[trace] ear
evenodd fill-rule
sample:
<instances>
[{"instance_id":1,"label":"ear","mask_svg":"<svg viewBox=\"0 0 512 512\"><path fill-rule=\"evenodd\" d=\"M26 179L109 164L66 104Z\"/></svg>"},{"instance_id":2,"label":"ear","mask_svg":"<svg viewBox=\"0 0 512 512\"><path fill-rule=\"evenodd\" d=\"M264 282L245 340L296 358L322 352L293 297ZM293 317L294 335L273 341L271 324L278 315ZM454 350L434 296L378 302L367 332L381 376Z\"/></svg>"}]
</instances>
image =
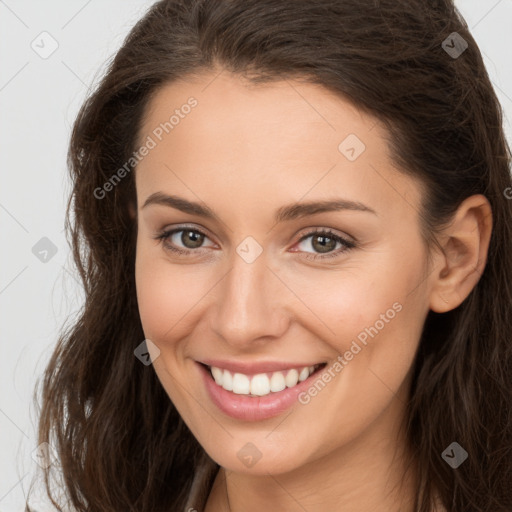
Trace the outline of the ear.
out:
<instances>
[{"instance_id":1,"label":"ear","mask_svg":"<svg viewBox=\"0 0 512 512\"><path fill-rule=\"evenodd\" d=\"M478 282L486 264L488 250L492 229L492 210L489 202L485 196L478 194L465 199L460 205L448 227L444 228L438 237L442 252L435 255L435 270L430 298L430 308L435 312L442 313L454 309L460 305Z\"/></svg>"}]
</instances>

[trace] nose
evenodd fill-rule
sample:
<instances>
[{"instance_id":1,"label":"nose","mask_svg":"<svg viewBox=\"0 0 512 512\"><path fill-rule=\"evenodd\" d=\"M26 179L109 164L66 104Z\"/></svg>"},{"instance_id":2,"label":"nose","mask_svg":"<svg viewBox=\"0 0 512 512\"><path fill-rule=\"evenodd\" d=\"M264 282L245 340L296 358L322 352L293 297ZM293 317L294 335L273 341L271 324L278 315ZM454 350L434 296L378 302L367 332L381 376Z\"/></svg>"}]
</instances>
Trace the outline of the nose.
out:
<instances>
[{"instance_id":1,"label":"nose","mask_svg":"<svg viewBox=\"0 0 512 512\"><path fill-rule=\"evenodd\" d=\"M210 325L214 332L227 343L240 350L247 348L254 348L255 343L264 343L283 336L288 327L290 319L289 311L286 305L290 299L291 293L276 275L277 271L269 266L264 252L254 261L249 263L234 252L230 270L221 281L217 287Z\"/></svg>"}]
</instances>

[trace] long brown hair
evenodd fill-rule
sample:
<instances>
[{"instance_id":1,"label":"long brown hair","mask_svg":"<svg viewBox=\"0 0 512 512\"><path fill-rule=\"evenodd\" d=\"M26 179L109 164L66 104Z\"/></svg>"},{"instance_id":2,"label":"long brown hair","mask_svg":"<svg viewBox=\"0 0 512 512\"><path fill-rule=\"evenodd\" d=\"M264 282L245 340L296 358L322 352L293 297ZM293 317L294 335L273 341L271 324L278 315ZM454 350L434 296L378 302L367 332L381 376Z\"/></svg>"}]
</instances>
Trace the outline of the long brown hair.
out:
<instances>
[{"instance_id":1,"label":"long brown hair","mask_svg":"<svg viewBox=\"0 0 512 512\"><path fill-rule=\"evenodd\" d=\"M323 85L381 120L388 127L393 160L402 171L418 177L426 185L422 214L423 229L433 238L467 196L482 192L491 202L493 227L487 264L476 287L460 306L446 314L429 313L413 368L413 379L405 426L413 457L419 468L418 511L430 512L437 492L448 511L510 512L512 508L512 231L510 149L503 134L502 113L478 48L464 20L449 0L162 0L154 4L130 32L98 86L83 104L73 128L67 159L74 188L68 206L66 225L75 260L85 291L85 303L78 318L62 332L42 380L39 443L49 442L60 462L44 471L47 492L57 509L61 510L50 487L54 469L61 475L66 505L80 511L126 511L149 512L183 510L185 497L204 452L181 419L150 366L144 366L133 354L144 338L135 293L134 266L137 225L129 211L135 200L134 172L130 172L100 199L97 192L132 156L148 100L162 85L219 67L260 83L292 78ZM468 459L455 470L442 459L441 452L455 440L468 452ZM460 56L448 53L445 39L453 49L455 36L468 44Z\"/></svg>"}]
</instances>

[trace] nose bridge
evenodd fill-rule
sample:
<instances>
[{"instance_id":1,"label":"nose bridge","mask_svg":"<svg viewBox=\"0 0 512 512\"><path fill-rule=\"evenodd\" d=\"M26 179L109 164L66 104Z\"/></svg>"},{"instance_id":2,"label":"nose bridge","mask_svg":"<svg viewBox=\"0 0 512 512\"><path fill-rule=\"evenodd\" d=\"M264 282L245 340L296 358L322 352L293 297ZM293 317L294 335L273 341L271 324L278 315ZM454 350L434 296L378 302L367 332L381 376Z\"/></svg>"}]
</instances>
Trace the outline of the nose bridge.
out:
<instances>
[{"instance_id":1,"label":"nose bridge","mask_svg":"<svg viewBox=\"0 0 512 512\"><path fill-rule=\"evenodd\" d=\"M277 288L279 281L269 268L266 254L252 246L250 240L246 243L242 242L232 256L231 269L221 283L221 290L216 307L216 313L213 319L213 328L228 343L241 345L249 343L258 338L280 336L285 324L284 311L278 306L279 296Z\"/></svg>"}]
</instances>

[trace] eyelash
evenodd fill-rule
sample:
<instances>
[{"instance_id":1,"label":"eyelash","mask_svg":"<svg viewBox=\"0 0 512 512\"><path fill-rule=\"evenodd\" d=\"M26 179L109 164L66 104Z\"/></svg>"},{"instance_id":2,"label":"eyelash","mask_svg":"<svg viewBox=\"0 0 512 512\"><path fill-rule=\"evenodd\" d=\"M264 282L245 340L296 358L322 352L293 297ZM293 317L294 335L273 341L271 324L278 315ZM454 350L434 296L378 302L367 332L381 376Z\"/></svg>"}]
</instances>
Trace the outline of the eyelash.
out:
<instances>
[{"instance_id":1,"label":"eyelash","mask_svg":"<svg viewBox=\"0 0 512 512\"><path fill-rule=\"evenodd\" d=\"M304 253L303 257L310 260L322 260L338 256L343 253L357 247L356 243L340 236L328 229L320 229L304 234L298 242L299 243L312 236L315 235L327 237L342 244L343 248L322 255L309 253ZM187 230L202 235L207 238L207 234L200 230L199 229L186 226L182 226L171 230L165 230L158 233L154 237L154 239L158 240L163 244L165 248L170 250L175 253L182 255L187 255L193 252L197 252L200 248L196 249L182 249L166 243L167 241L173 234Z\"/></svg>"}]
</instances>

